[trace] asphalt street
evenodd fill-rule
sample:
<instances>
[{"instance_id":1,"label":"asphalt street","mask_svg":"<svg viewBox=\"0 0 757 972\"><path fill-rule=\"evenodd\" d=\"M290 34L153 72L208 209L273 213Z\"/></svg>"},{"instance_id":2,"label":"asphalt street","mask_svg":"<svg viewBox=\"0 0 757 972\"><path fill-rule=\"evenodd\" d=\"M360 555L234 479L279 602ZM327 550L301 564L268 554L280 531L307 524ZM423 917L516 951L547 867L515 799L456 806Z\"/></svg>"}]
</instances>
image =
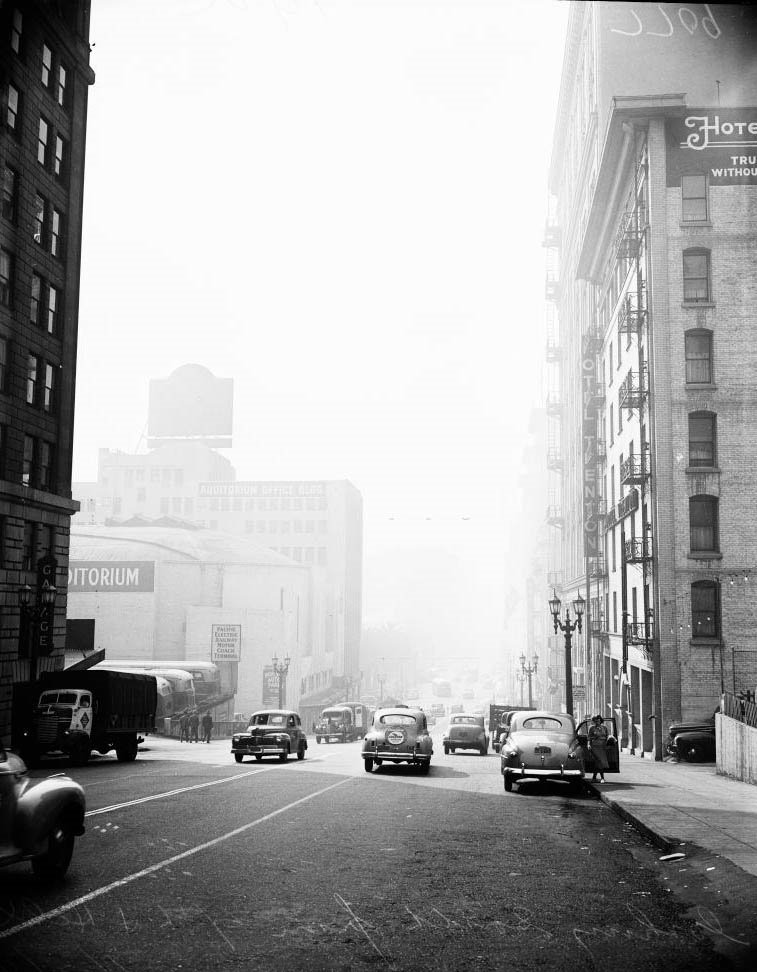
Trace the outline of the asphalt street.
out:
<instances>
[{"instance_id":1,"label":"asphalt street","mask_svg":"<svg viewBox=\"0 0 757 972\"><path fill-rule=\"evenodd\" d=\"M574 795L558 784L523 784L517 793L504 793L497 757L463 753L444 756L438 734L431 771L424 777L408 767L385 766L369 775L363 771L358 744L317 746L312 739L306 760L234 763L226 740L204 745L152 737L131 765L105 757L71 773L85 787L88 809L85 836L79 841L66 881L46 888L22 864L0 871L0 968L5 972L119 970L350 970L358 968L441 970L551 969L708 970L750 967L720 947L724 935L701 921L674 882L660 880L660 851L590 793ZM57 770L49 765L34 776Z\"/></svg>"}]
</instances>

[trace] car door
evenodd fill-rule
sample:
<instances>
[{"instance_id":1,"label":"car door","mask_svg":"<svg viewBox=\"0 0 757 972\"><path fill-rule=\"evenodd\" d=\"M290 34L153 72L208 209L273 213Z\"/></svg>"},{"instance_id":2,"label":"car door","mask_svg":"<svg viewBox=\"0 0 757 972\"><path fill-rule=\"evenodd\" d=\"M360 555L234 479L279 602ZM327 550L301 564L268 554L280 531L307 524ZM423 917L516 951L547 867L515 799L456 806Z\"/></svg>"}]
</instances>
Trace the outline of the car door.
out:
<instances>
[{"instance_id":1,"label":"car door","mask_svg":"<svg viewBox=\"0 0 757 972\"><path fill-rule=\"evenodd\" d=\"M619 744L616 720L614 716L604 717L604 723L608 730L608 736L606 749L608 768L604 773L619 773ZM585 773L594 773L594 761L588 748L588 736L591 720L588 716L577 726L577 736L582 737L587 741L585 745Z\"/></svg>"}]
</instances>

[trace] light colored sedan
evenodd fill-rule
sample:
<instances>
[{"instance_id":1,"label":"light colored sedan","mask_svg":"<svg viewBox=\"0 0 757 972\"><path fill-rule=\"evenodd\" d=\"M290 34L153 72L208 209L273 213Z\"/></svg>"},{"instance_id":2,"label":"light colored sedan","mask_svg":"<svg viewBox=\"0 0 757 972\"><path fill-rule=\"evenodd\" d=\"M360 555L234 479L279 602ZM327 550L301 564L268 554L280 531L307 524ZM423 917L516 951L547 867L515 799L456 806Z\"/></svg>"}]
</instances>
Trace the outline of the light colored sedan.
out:
<instances>
[{"instance_id":1,"label":"light colored sedan","mask_svg":"<svg viewBox=\"0 0 757 972\"><path fill-rule=\"evenodd\" d=\"M505 791L511 791L514 783L519 783L526 779L558 779L567 781L577 787L584 778L583 754L577 738L575 721L569 714L544 711L521 711L513 714L508 735L501 748L501 768Z\"/></svg>"}]
</instances>

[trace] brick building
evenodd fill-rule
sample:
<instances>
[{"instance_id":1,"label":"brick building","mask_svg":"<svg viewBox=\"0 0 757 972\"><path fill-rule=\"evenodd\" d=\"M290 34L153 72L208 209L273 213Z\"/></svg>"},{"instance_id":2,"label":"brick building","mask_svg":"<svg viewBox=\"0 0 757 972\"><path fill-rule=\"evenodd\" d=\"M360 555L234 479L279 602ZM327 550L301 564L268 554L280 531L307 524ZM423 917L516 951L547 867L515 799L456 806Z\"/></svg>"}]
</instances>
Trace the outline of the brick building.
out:
<instances>
[{"instance_id":1,"label":"brick building","mask_svg":"<svg viewBox=\"0 0 757 972\"><path fill-rule=\"evenodd\" d=\"M757 582L757 527L751 512L754 492L750 473L757 461L757 353L753 341L757 301L757 67L757 19L753 8L738 5L575 3L570 13L550 179L552 202L548 228L548 455L552 569L565 605L580 592L587 601L583 635L575 642L572 677L578 712L596 711L617 716L625 746L658 754L669 722L710 717L722 691L752 690L757 682L757 600L750 594ZM552 663L562 663L562 635L550 640Z\"/></svg>"},{"instance_id":2,"label":"brick building","mask_svg":"<svg viewBox=\"0 0 757 972\"><path fill-rule=\"evenodd\" d=\"M59 4L20 1L0 8L0 166L2 170L2 200L0 218L0 548L2 552L0 582L0 737L8 736L12 683L27 680L36 667L62 667L66 606L66 576L70 519L77 507L71 498L71 483L84 169L88 89L95 79L89 65L89 1L82 0ZM49 568L48 585L57 589L55 606L42 608L39 602L40 562ZM20 612L19 588L28 585L32 612Z\"/></svg>"}]
</instances>

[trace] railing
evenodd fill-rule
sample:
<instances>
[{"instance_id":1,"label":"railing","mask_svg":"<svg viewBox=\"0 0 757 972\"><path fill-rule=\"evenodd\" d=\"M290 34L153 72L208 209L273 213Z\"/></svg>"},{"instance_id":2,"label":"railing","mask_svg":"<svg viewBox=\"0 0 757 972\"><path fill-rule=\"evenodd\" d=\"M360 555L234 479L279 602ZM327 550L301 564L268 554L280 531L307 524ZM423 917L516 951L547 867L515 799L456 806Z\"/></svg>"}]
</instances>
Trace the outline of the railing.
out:
<instances>
[{"instance_id":1,"label":"railing","mask_svg":"<svg viewBox=\"0 0 757 972\"><path fill-rule=\"evenodd\" d=\"M647 622L641 621L635 621L627 622L626 629L627 640L629 644L640 645L644 645L653 639L654 634L653 629L653 620L650 618Z\"/></svg>"},{"instance_id":2,"label":"railing","mask_svg":"<svg viewBox=\"0 0 757 972\"><path fill-rule=\"evenodd\" d=\"M638 563L650 560L652 559L652 539L650 535L645 538L634 538L625 541L625 558L628 563Z\"/></svg>"},{"instance_id":3,"label":"railing","mask_svg":"<svg viewBox=\"0 0 757 972\"><path fill-rule=\"evenodd\" d=\"M624 484L641 484L645 479L649 477L648 460L642 468L642 458L641 454L632 454L624 460L620 467L620 481Z\"/></svg>"},{"instance_id":4,"label":"railing","mask_svg":"<svg viewBox=\"0 0 757 972\"><path fill-rule=\"evenodd\" d=\"M637 372L629 371L622 383L618 392L618 403L619 407L629 409L640 408L643 403L646 396L646 368L641 373Z\"/></svg>"},{"instance_id":5,"label":"railing","mask_svg":"<svg viewBox=\"0 0 757 972\"><path fill-rule=\"evenodd\" d=\"M618 330L621 335L625 333L630 335L639 333L646 318L646 296L645 291L630 291L624 295L618 313Z\"/></svg>"}]
</instances>

